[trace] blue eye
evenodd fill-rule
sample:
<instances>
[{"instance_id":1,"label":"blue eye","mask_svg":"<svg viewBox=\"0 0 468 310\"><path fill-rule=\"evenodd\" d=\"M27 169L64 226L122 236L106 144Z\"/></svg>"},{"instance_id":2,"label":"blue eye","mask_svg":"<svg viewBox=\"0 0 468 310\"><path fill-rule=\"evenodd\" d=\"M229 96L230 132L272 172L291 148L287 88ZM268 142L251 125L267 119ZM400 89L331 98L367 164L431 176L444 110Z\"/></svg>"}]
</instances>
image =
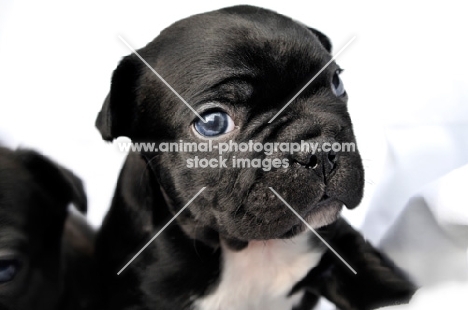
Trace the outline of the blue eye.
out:
<instances>
[{"instance_id":1,"label":"blue eye","mask_svg":"<svg viewBox=\"0 0 468 310\"><path fill-rule=\"evenodd\" d=\"M18 261L14 259L10 259L4 260L0 259L0 284L3 283L13 280L19 269L19 263Z\"/></svg>"},{"instance_id":2,"label":"blue eye","mask_svg":"<svg viewBox=\"0 0 468 310\"><path fill-rule=\"evenodd\" d=\"M336 70L332 78L331 87L334 94L338 97L342 96L345 94L345 90L344 85L342 81L339 76L342 70Z\"/></svg>"},{"instance_id":3,"label":"blue eye","mask_svg":"<svg viewBox=\"0 0 468 310\"><path fill-rule=\"evenodd\" d=\"M221 135L229 132L234 129L234 123L230 116L223 112L217 111L215 112L209 112L202 115L206 122L206 123L199 119L194 122L194 128L200 135L208 137L212 137Z\"/></svg>"}]
</instances>

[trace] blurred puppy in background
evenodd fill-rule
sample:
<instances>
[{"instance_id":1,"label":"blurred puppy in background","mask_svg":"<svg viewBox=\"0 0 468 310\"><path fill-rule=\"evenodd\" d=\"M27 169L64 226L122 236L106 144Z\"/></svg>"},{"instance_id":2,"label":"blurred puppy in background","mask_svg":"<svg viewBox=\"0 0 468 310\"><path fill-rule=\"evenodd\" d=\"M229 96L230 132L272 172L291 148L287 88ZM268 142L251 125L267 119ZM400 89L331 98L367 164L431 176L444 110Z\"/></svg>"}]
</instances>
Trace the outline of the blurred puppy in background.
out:
<instances>
[{"instance_id":1,"label":"blurred puppy in background","mask_svg":"<svg viewBox=\"0 0 468 310\"><path fill-rule=\"evenodd\" d=\"M0 310L84 309L88 303L88 292L92 291L89 283L92 267L92 262L94 233L79 212L69 212L69 204L73 203L77 210L84 213L87 208L87 199L81 180L70 171L60 166L32 150L18 150L14 151L0 147Z\"/></svg>"}]
</instances>

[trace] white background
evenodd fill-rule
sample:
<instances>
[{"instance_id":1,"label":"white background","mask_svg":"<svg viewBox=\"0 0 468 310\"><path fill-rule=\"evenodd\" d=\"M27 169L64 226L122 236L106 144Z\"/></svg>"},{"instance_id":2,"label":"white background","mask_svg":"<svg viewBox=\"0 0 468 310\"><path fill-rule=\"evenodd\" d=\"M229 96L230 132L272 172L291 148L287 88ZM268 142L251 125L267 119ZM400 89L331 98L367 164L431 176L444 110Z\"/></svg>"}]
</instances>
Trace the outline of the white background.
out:
<instances>
[{"instance_id":1,"label":"white background","mask_svg":"<svg viewBox=\"0 0 468 310\"><path fill-rule=\"evenodd\" d=\"M366 193L360 208L344 214L357 226L363 226L366 212L384 222L392 219L378 210L402 208L409 196L421 186L468 161L468 103L467 70L466 9L457 2L391 2L380 4L369 2L325 1L248 1L248 3L272 9L320 30L332 38L336 52L353 36L357 38L337 60L345 70L342 76L350 98L349 108L366 170ZM154 1L78 1L74 2L28 1L1 1L0 5L0 141L11 147L21 146L35 148L73 170L85 180L89 198L89 220L98 226L109 205L119 170L125 155L118 152L116 147L103 141L94 126L94 120L109 89L110 77L119 60L130 52L117 36L121 35L136 49L151 41L164 28L186 16L240 3L233 1L158 2ZM378 235L383 224L365 226L370 238Z\"/></svg>"}]
</instances>

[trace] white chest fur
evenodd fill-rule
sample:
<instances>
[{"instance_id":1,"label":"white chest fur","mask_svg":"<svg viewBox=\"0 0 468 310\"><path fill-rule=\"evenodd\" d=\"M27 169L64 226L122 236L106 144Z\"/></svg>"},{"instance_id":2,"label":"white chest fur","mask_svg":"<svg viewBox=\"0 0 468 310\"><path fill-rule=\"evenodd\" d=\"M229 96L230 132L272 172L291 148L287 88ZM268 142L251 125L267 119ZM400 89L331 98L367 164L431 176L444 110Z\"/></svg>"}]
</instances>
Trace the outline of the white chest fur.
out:
<instances>
[{"instance_id":1,"label":"white chest fur","mask_svg":"<svg viewBox=\"0 0 468 310\"><path fill-rule=\"evenodd\" d=\"M299 302L302 294L287 296L293 285L303 278L311 268L317 265L323 252L321 249L312 249L309 240L309 234L304 233L290 240L280 240L254 241L250 242L247 248L238 252L234 252L223 246L223 257L221 279L217 288L210 294L194 302L194 310L274 310L278 309L285 310L290 309Z\"/></svg>"}]
</instances>

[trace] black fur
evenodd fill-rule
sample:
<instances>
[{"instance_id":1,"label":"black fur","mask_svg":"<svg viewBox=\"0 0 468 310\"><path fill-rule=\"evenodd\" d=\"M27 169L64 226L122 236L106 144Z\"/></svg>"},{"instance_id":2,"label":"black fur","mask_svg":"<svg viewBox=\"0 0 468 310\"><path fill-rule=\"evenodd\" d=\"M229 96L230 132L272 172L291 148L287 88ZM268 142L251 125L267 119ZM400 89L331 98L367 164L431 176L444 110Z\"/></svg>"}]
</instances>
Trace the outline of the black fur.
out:
<instances>
[{"instance_id":1,"label":"black fur","mask_svg":"<svg viewBox=\"0 0 468 310\"><path fill-rule=\"evenodd\" d=\"M187 309L191 295L202 295L211 283L217 279L220 269L220 250L193 239L189 239L179 226L173 223L144 251L135 263L130 265L121 275L117 276L119 270L151 237L169 221L172 216L168 211L166 203L150 170L147 169L147 161L138 154L130 154L122 170L117 186L111 209L106 218L97 240L97 258L103 282L99 286L105 289L96 309ZM204 236L217 242L217 234L212 237ZM156 275L149 277L143 275Z\"/></svg>"}]
</instances>

